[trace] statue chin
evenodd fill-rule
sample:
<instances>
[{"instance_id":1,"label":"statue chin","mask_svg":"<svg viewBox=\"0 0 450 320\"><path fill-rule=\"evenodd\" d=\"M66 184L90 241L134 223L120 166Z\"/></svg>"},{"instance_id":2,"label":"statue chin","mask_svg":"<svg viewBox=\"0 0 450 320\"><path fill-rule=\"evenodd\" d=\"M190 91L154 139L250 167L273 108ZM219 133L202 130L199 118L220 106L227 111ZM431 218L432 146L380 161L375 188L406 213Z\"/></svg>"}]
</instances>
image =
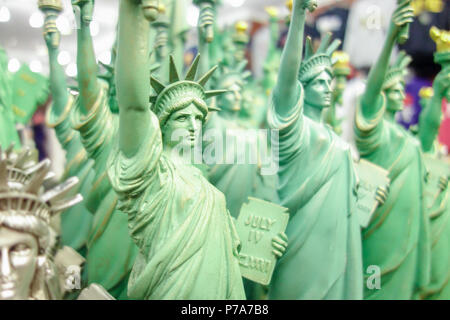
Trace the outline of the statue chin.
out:
<instances>
[{"instance_id":1,"label":"statue chin","mask_svg":"<svg viewBox=\"0 0 450 320\"><path fill-rule=\"evenodd\" d=\"M1 290L0 293L0 300L23 300L27 298L25 298L17 297L17 295L14 289L9 289L5 290Z\"/></svg>"}]
</instances>

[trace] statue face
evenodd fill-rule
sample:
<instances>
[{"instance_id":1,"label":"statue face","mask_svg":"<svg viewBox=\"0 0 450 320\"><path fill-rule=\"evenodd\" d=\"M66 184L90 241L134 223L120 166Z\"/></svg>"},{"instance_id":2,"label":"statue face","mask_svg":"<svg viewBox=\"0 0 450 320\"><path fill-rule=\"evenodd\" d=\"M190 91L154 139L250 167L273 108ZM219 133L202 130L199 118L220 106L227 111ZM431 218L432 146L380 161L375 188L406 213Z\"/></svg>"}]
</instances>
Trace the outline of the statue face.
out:
<instances>
[{"instance_id":1,"label":"statue face","mask_svg":"<svg viewBox=\"0 0 450 320\"><path fill-rule=\"evenodd\" d=\"M38 245L36 238L30 234L25 232L20 232L1 226L0 227L0 300L24 300L29 298L30 287L34 277L37 263Z\"/></svg>"},{"instance_id":2,"label":"statue face","mask_svg":"<svg viewBox=\"0 0 450 320\"><path fill-rule=\"evenodd\" d=\"M163 128L163 145L170 148L181 144L189 148L191 148L195 146L198 140L200 131L202 127L204 117L202 112L192 103L185 108L172 113Z\"/></svg>"},{"instance_id":3,"label":"statue face","mask_svg":"<svg viewBox=\"0 0 450 320\"><path fill-rule=\"evenodd\" d=\"M229 91L223 94L218 97L218 107L223 110L237 112L241 110L242 97L241 92L243 87L240 85L237 77L228 77L221 83L219 87Z\"/></svg>"},{"instance_id":4,"label":"statue face","mask_svg":"<svg viewBox=\"0 0 450 320\"><path fill-rule=\"evenodd\" d=\"M325 108L330 107L331 103L331 97L332 91L331 87L332 77L328 72L324 70L304 88L305 90L305 104L314 107L321 109Z\"/></svg>"},{"instance_id":5,"label":"statue face","mask_svg":"<svg viewBox=\"0 0 450 320\"><path fill-rule=\"evenodd\" d=\"M387 101L387 110L391 112L395 112L400 111L403 109L403 104L405 97L404 89L404 85L401 82L397 83L393 86L385 90L385 93Z\"/></svg>"}]
</instances>

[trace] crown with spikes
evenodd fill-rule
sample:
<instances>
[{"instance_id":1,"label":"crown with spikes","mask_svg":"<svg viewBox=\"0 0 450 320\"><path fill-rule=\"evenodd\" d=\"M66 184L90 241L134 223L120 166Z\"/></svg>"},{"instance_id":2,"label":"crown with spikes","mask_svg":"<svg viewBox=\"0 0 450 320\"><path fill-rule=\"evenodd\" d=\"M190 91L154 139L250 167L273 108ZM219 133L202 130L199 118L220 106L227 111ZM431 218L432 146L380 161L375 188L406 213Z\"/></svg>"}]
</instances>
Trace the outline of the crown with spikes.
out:
<instances>
[{"instance_id":1,"label":"crown with spikes","mask_svg":"<svg viewBox=\"0 0 450 320\"><path fill-rule=\"evenodd\" d=\"M385 90L400 82L402 83L404 82L404 78L407 73L407 67L412 60L412 58L403 51L401 51L398 56L396 62L391 66L386 75L383 86L383 90Z\"/></svg>"},{"instance_id":2,"label":"crown with spikes","mask_svg":"<svg viewBox=\"0 0 450 320\"><path fill-rule=\"evenodd\" d=\"M48 224L53 216L80 202L83 198L78 194L69 199L65 198L70 191L78 184L78 177L72 177L54 188L44 192L42 186L45 181L54 175L49 174L50 164L50 160L47 159L37 163L31 159L32 155L28 149L18 154L13 154L11 145L4 153L0 147L0 222L11 216L17 215L26 216L33 216L38 218Z\"/></svg>"},{"instance_id":3,"label":"crown with spikes","mask_svg":"<svg viewBox=\"0 0 450 320\"><path fill-rule=\"evenodd\" d=\"M450 63L450 31L442 30L438 29L437 27L433 26L430 30L430 35L434 42L436 43L437 51L434 56L435 56L435 62L442 65Z\"/></svg>"},{"instance_id":4,"label":"crown with spikes","mask_svg":"<svg viewBox=\"0 0 450 320\"><path fill-rule=\"evenodd\" d=\"M305 55L300 67L299 74L299 79L303 84L307 83L313 79L319 74L323 71L327 71L331 74L333 74L332 65L332 61L331 57L334 51L338 48L341 43L341 41L337 39L330 44L332 35L331 33L327 33L322 40L320 45L314 54L313 48L312 39L308 36L306 40Z\"/></svg>"},{"instance_id":5,"label":"crown with spikes","mask_svg":"<svg viewBox=\"0 0 450 320\"><path fill-rule=\"evenodd\" d=\"M224 83L225 80L231 78L235 78L240 86L244 86L251 74L250 70L245 70L248 63L246 59L233 66L229 66L224 63L220 63L218 72L213 76L213 82L215 86L220 86L220 83Z\"/></svg>"},{"instance_id":6,"label":"crown with spikes","mask_svg":"<svg viewBox=\"0 0 450 320\"><path fill-rule=\"evenodd\" d=\"M184 80L181 80L179 75L172 54L170 57L169 84L165 85L155 78L151 76L150 83L156 94L150 96L151 108L158 118L161 126L165 123L172 113L184 108L193 102L206 117L209 111L217 111L220 109L207 105L205 101L210 98L226 92L226 90L205 90L204 86L217 68L217 65L211 69L197 81L195 81L200 55L197 55L187 73Z\"/></svg>"}]
</instances>

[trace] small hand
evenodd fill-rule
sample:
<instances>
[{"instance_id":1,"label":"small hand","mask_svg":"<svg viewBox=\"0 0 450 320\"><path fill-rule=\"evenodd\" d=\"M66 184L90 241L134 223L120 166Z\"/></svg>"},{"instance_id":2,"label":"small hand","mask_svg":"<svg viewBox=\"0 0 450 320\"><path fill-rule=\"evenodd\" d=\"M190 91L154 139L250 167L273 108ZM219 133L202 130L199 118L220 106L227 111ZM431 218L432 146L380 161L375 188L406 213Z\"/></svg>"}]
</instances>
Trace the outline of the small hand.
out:
<instances>
[{"instance_id":1,"label":"small hand","mask_svg":"<svg viewBox=\"0 0 450 320\"><path fill-rule=\"evenodd\" d=\"M81 20L86 23L90 23L92 21L94 2L94 0L72 0L72 7L77 6L80 8L81 16Z\"/></svg>"},{"instance_id":2,"label":"small hand","mask_svg":"<svg viewBox=\"0 0 450 320\"><path fill-rule=\"evenodd\" d=\"M306 10L307 9L311 12L312 12L317 8L318 4L317 5L317 0L296 0L295 4L298 5L300 5L302 9Z\"/></svg>"},{"instance_id":3,"label":"small hand","mask_svg":"<svg viewBox=\"0 0 450 320\"><path fill-rule=\"evenodd\" d=\"M281 258L285 252L288 245L288 239L287 235L283 232L275 236L272 240L272 245L273 249L272 252L277 258Z\"/></svg>"},{"instance_id":4,"label":"small hand","mask_svg":"<svg viewBox=\"0 0 450 320\"><path fill-rule=\"evenodd\" d=\"M412 6L411 5L411 0L403 0L398 6L394 12L391 19L391 27L392 29L396 34L399 33L402 28L403 27L413 22L414 18L414 10Z\"/></svg>"},{"instance_id":5,"label":"small hand","mask_svg":"<svg viewBox=\"0 0 450 320\"><path fill-rule=\"evenodd\" d=\"M57 28L56 23L54 19L50 20L46 20L44 24L44 39L48 48L50 49L54 49L58 48L59 44L60 36L59 30Z\"/></svg>"},{"instance_id":6,"label":"small hand","mask_svg":"<svg viewBox=\"0 0 450 320\"><path fill-rule=\"evenodd\" d=\"M206 40L207 42L211 42L213 39L213 32L214 16L214 12L212 4L208 2L204 2L200 4L200 11L198 23L198 28L201 35L201 38Z\"/></svg>"},{"instance_id":7,"label":"small hand","mask_svg":"<svg viewBox=\"0 0 450 320\"><path fill-rule=\"evenodd\" d=\"M382 205L386 202L388 196L389 190L389 188L386 188L388 189L378 187L376 191L376 199L378 202L380 207Z\"/></svg>"}]
</instances>

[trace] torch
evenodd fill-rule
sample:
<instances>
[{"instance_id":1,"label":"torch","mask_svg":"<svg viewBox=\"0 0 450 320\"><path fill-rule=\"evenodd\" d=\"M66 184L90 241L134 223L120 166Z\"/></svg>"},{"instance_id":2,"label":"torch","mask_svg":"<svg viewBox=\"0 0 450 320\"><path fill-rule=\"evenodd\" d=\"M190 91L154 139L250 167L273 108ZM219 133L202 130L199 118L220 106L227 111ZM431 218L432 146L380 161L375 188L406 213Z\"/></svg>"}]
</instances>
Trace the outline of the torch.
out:
<instances>
[{"instance_id":1,"label":"torch","mask_svg":"<svg viewBox=\"0 0 450 320\"><path fill-rule=\"evenodd\" d=\"M81 18L81 22L82 21L90 23L91 22L93 18L93 14L94 0L72 0L72 4L75 5L76 5L81 8L83 5L84 9L84 14Z\"/></svg>"},{"instance_id":2,"label":"torch","mask_svg":"<svg viewBox=\"0 0 450 320\"><path fill-rule=\"evenodd\" d=\"M152 22L156 20L158 16L159 0L142 0L142 9L144 13L145 18L149 21Z\"/></svg>"},{"instance_id":3,"label":"torch","mask_svg":"<svg viewBox=\"0 0 450 320\"><path fill-rule=\"evenodd\" d=\"M199 7L200 11L199 16L199 27L204 29L204 37L207 42L212 42L214 37L214 33L213 26L215 13L214 10L214 6L216 2L215 0L193 0L194 4Z\"/></svg>"},{"instance_id":4,"label":"torch","mask_svg":"<svg viewBox=\"0 0 450 320\"><path fill-rule=\"evenodd\" d=\"M404 25L400 31L398 38L398 43L400 44L404 44L409 38L409 32L410 28L409 24ZM405 0L397 0L397 4L399 5L400 3L404 1Z\"/></svg>"},{"instance_id":5,"label":"torch","mask_svg":"<svg viewBox=\"0 0 450 320\"><path fill-rule=\"evenodd\" d=\"M59 46L59 34L56 25L56 20L59 14L63 10L61 0L38 0L38 6L40 10L44 13L45 17L45 24L50 26L48 31L51 32L52 44L55 47Z\"/></svg>"}]
</instances>

